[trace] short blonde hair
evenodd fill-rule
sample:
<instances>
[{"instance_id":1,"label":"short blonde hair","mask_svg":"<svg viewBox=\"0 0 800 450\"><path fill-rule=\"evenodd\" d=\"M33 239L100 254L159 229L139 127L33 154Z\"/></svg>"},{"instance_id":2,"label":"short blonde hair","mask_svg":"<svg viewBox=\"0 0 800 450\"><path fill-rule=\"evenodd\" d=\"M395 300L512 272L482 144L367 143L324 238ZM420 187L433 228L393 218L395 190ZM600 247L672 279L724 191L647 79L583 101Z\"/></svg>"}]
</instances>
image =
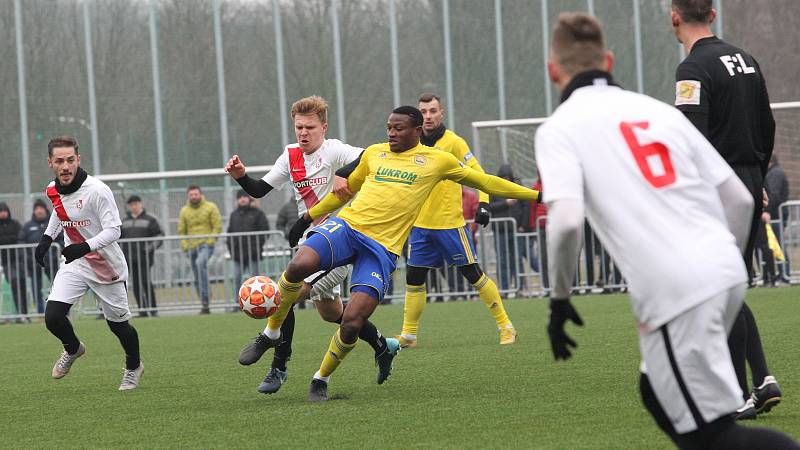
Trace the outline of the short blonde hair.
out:
<instances>
[{"instance_id":1,"label":"short blonde hair","mask_svg":"<svg viewBox=\"0 0 800 450\"><path fill-rule=\"evenodd\" d=\"M606 53L605 39L601 22L593 16L583 12L566 12L560 14L552 33L551 48L553 56L567 74L572 75L591 69L602 69Z\"/></svg>"},{"instance_id":2,"label":"short blonde hair","mask_svg":"<svg viewBox=\"0 0 800 450\"><path fill-rule=\"evenodd\" d=\"M293 103L291 111L291 116L293 120L296 115L317 115L317 116L323 124L327 123L327 114L328 104L325 99L316 95L314 95L309 97L303 98Z\"/></svg>"}]
</instances>

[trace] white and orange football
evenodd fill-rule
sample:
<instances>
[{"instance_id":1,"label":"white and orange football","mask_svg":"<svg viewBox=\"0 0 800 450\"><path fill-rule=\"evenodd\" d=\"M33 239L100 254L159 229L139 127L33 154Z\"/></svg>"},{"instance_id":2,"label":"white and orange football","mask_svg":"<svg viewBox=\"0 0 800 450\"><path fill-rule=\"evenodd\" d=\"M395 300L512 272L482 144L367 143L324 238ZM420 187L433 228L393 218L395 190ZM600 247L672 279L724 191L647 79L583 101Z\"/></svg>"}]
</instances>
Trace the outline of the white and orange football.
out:
<instances>
[{"instance_id":1,"label":"white and orange football","mask_svg":"<svg viewBox=\"0 0 800 450\"><path fill-rule=\"evenodd\" d=\"M255 276L244 281L239 290L238 297L238 302L242 311L249 316L256 319L263 319L269 317L277 311L281 301L281 298L278 286L273 280L265 276Z\"/></svg>"}]
</instances>

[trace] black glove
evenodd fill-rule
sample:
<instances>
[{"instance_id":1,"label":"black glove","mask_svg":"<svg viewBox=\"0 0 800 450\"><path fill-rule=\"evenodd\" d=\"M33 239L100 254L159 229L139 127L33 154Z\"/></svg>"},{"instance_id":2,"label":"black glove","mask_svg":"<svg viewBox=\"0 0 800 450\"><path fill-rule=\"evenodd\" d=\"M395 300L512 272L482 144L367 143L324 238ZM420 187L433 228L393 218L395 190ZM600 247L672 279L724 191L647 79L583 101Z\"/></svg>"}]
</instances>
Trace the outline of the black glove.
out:
<instances>
[{"instance_id":1,"label":"black glove","mask_svg":"<svg viewBox=\"0 0 800 450\"><path fill-rule=\"evenodd\" d=\"M484 202L480 202L477 210L475 216L474 222L484 227L488 225L490 221L491 217L491 213L489 209L489 205Z\"/></svg>"},{"instance_id":2,"label":"black glove","mask_svg":"<svg viewBox=\"0 0 800 450\"><path fill-rule=\"evenodd\" d=\"M35 258L37 262L41 267L45 267L45 263L44 259L48 252L53 240L49 235L43 234L38 245L35 250Z\"/></svg>"},{"instance_id":3,"label":"black glove","mask_svg":"<svg viewBox=\"0 0 800 450\"><path fill-rule=\"evenodd\" d=\"M314 220L310 218L306 218L306 214L303 214L294 224L290 230L288 237L290 247L296 247L299 241L302 237L305 232Z\"/></svg>"},{"instance_id":4,"label":"black glove","mask_svg":"<svg viewBox=\"0 0 800 450\"><path fill-rule=\"evenodd\" d=\"M567 360L572 356L569 347L577 348L577 343L566 334L564 328L565 323L570 320L579 326L583 326L583 321L571 303L569 299L550 299L550 318L547 329L550 340L553 353L556 360L562 359Z\"/></svg>"},{"instance_id":5,"label":"black glove","mask_svg":"<svg viewBox=\"0 0 800 450\"><path fill-rule=\"evenodd\" d=\"M66 247L62 250L62 254L66 259L65 263L68 264L75 260L80 258L91 252L90 245L86 242L78 244L72 244Z\"/></svg>"}]
</instances>

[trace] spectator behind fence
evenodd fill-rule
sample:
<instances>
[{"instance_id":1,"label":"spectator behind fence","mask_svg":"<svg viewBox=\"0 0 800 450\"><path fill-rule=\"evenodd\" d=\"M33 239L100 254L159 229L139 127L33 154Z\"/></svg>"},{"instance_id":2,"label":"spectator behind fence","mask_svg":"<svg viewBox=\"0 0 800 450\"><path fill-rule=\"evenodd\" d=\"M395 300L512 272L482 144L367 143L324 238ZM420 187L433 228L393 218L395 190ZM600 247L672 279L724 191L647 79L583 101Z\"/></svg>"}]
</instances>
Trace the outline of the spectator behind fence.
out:
<instances>
[{"instance_id":1,"label":"spectator behind fence","mask_svg":"<svg viewBox=\"0 0 800 450\"><path fill-rule=\"evenodd\" d=\"M265 234L242 236L231 236L227 237L227 243L234 265L234 302L237 296L243 273L257 274L261 256L262 249L266 240ZM256 207L255 200L243 190L239 190L236 194L237 207L230 215L227 233L252 232L262 232L270 229L268 221L263 211Z\"/></svg>"},{"instance_id":2,"label":"spectator behind fence","mask_svg":"<svg viewBox=\"0 0 800 450\"><path fill-rule=\"evenodd\" d=\"M289 232L299 216L298 206L296 200L292 197L280 209L276 219L276 230L282 231L285 237L288 239Z\"/></svg>"},{"instance_id":3,"label":"spectator behind fence","mask_svg":"<svg viewBox=\"0 0 800 450\"><path fill-rule=\"evenodd\" d=\"M27 308L26 289L24 267L22 263L23 254L16 249L2 249L0 252L0 260L6 280L10 285L14 301L18 314L27 315ZM11 212L8 206L5 202L0 202L0 245L12 245L17 243L21 228L20 223L11 217Z\"/></svg>"},{"instance_id":4,"label":"spectator behind fence","mask_svg":"<svg viewBox=\"0 0 800 450\"><path fill-rule=\"evenodd\" d=\"M145 240L121 243L122 249L130 268L129 283L133 283L133 289L139 309L150 309L149 315L155 317L157 304L153 285L150 276L151 269L154 263L154 257L155 249L161 246L162 241L149 239ZM160 225L155 217L146 213L140 197L132 194L127 201L128 212L121 225L121 239L138 239L151 238L163 235ZM148 317L148 311L139 311L139 317Z\"/></svg>"},{"instance_id":5,"label":"spectator behind fence","mask_svg":"<svg viewBox=\"0 0 800 450\"><path fill-rule=\"evenodd\" d=\"M529 220L529 203L516 200L491 196L489 207L493 218L514 218L517 229L515 230L510 223L504 221L492 223L495 236L495 247L498 264L498 276L500 283L500 289L504 291L518 287L516 281L518 257L514 240L515 231L524 232ZM517 179L514 175L512 167L508 164L503 164L497 172L497 176L513 182L518 183Z\"/></svg>"},{"instance_id":6,"label":"spectator behind fence","mask_svg":"<svg viewBox=\"0 0 800 450\"><path fill-rule=\"evenodd\" d=\"M776 221L780 219L780 205L789 200L789 185L787 177L784 170L778 160L777 156L773 153L765 179L765 188L770 201L765 211L769 214L769 220ZM784 262L778 265L778 274L775 281L779 281L787 284L791 283L787 274L791 273L788 257ZM788 215L784 217L782 222L772 222L771 226L779 244L782 246L783 240L783 229L788 221Z\"/></svg>"},{"instance_id":7,"label":"spectator behind fence","mask_svg":"<svg viewBox=\"0 0 800 450\"><path fill-rule=\"evenodd\" d=\"M182 207L179 215L178 234L184 236L208 235L221 233L221 216L217 206L204 198L200 187L194 185L187 187L187 204ZM201 314L210 314L209 301L210 292L208 274L208 262L213 252L216 237L206 237L180 240L182 248L190 260L195 280L195 288L200 298L202 305Z\"/></svg>"},{"instance_id":8,"label":"spectator behind fence","mask_svg":"<svg viewBox=\"0 0 800 450\"><path fill-rule=\"evenodd\" d=\"M30 277L32 281L33 295L36 301L37 313L44 314L43 271L51 282L58 268L58 251L54 248L49 249L48 255L44 260L44 268L36 264L34 256L34 248L25 249L24 256L25 276ZM18 242L24 244L38 244L48 225L50 213L46 203L41 199L36 199L33 205L33 211L31 219L23 225L18 237ZM63 233L60 233L56 241L63 248Z\"/></svg>"}]
</instances>

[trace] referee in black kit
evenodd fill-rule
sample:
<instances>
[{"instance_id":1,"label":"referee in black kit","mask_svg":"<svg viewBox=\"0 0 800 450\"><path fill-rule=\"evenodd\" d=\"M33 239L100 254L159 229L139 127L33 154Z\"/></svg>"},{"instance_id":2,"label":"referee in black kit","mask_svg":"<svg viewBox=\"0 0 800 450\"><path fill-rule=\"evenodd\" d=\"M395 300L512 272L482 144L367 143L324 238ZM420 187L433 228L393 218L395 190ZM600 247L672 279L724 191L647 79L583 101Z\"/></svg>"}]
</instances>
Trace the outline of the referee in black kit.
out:
<instances>
[{"instance_id":1,"label":"referee in black kit","mask_svg":"<svg viewBox=\"0 0 800 450\"><path fill-rule=\"evenodd\" d=\"M765 80L755 59L746 52L717 38L711 31L711 24L716 16L716 10L712 8L712 0L672 0L671 19L674 32L689 54L676 70L676 106L709 140L751 192L754 202L751 232L744 253L744 260L752 283L752 263L755 238L762 211L763 181L773 149L775 132L775 122L771 112ZM745 395L744 404L736 413L736 419L754 419L758 413L768 411L782 399L779 386L769 372L754 317L745 303L729 336L729 345L734 366L741 389ZM747 383L746 360L750 364L754 387L750 396Z\"/></svg>"}]
</instances>

